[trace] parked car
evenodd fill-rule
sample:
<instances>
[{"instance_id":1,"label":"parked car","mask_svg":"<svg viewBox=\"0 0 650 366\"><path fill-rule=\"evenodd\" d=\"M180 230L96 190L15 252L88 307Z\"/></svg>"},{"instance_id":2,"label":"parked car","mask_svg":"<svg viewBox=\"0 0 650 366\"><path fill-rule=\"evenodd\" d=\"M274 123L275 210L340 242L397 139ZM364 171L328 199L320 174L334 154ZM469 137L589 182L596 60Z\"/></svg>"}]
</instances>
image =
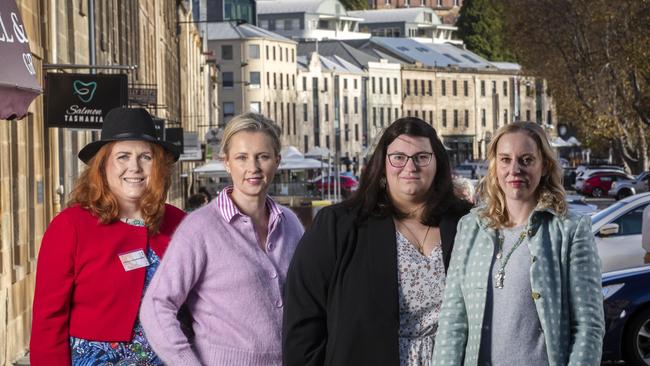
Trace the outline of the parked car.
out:
<instances>
[{"instance_id":1,"label":"parked car","mask_svg":"<svg viewBox=\"0 0 650 366\"><path fill-rule=\"evenodd\" d=\"M627 366L650 366L650 292L648 286L650 282L650 265L613 272L604 273L602 280L604 303L606 331L603 344L603 361L616 361L625 360Z\"/></svg>"},{"instance_id":2,"label":"parked car","mask_svg":"<svg viewBox=\"0 0 650 366\"><path fill-rule=\"evenodd\" d=\"M620 179L612 183L612 185L609 191L608 195L617 199L618 200L639 193L646 192L649 190L650 180L650 171L646 171L641 173L632 180L624 179Z\"/></svg>"},{"instance_id":3,"label":"parked car","mask_svg":"<svg viewBox=\"0 0 650 366\"><path fill-rule=\"evenodd\" d=\"M571 194L566 196L566 200L568 205L568 210L575 213L585 215L590 215L594 214L597 210L597 206L592 204L587 203L584 196L578 195L573 195Z\"/></svg>"},{"instance_id":4,"label":"parked car","mask_svg":"<svg viewBox=\"0 0 650 366\"><path fill-rule=\"evenodd\" d=\"M325 194L329 192L334 193L335 187L335 176L324 177L319 177L309 182L317 192ZM340 175L340 187L341 193L343 197L347 197L353 192L357 190L358 186L358 180L352 176L346 175Z\"/></svg>"},{"instance_id":5,"label":"parked car","mask_svg":"<svg viewBox=\"0 0 650 366\"><path fill-rule=\"evenodd\" d=\"M475 171L474 167L468 164L460 164L453 169L452 174L456 176L463 177L469 179L473 179L475 176Z\"/></svg>"},{"instance_id":6,"label":"parked car","mask_svg":"<svg viewBox=\"0 0 650 366\"><path fill-rule=\"evenodd\" d=\"M611 187L612 183L618 180L623 179L634 179L633 177L623 172L603 172L594 175L586 179L580 190L580 193L591 196L596 197L602 197L607 195Z\"/></svg>"},{"instance_id":7,"label":"parked car","mask_svg":"<svg viewBox=\"0 0 650 366\"><path fill-rule=\"evenodd\" d=\"M592 216L592 233L594 234L599 254L602 261L603 272L635 267L643 264L645 252L641 244L641 231L643 210L650 202L650 193L641 193L618 201Z\"/></svg>"},{"instance_id":8,"label":"parked car","mask_svg":"<svg viewBox=\"0 0 650 366\"><path fill-rule=\"evenodd\" d=\"M625 174L624 170L614 169L594 169L584 170L580 172L576 169L575 186L576 191L581 191L584 183L587 179L594 176L599 174L610 173L621 173Z\"/></svg>"},{"instance_id":9,"label":"parked car","mask_svg":"<svg viewBox=\"0 0 650 366\"><path fill-rule=\"evenodd\" d=\"M454 168L452 173L457 176L464 177L470 179L479 179L487 175L488 167L486 161L466 161L459 165Z\"/></svg>"}]
</instances>

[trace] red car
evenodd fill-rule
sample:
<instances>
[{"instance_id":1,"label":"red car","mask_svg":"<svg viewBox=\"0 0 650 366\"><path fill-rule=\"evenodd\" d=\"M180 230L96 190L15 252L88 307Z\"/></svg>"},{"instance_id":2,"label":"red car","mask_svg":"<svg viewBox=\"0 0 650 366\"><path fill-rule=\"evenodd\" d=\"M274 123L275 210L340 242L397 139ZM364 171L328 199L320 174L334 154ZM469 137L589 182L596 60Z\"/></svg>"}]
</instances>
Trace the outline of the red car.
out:
<instances>
[{"instance_id":1,"label":"red car","mask_svg":"<svg viewBox=\"0 0 650 366\"><path fill-rule=\"evenodd\" d=\"M620 179L624 179L633 180L634 178L625 173L611 172L597 174L591 177L586 180L581 188L581 193L585 195L589 195L595 197L599 197L606 196L611 187L613 182Z\"/></svg>"},{"instance_id":2,"label":"red car","mask_svg":"<svg viewBox=\"0 0 650 366\"><path fill-rule=\"evenodd\" d=\"M335 177L333 176L322 178L321 177L317 178L311 182L315 188L319 193L327 194L329 192L334 193L335 187ZM340 186L341 194L345 197L349 196L353 192L357 190L358 186L358 182L355 178L341 174L340 179Z\"/></svg>"}]
</instances>

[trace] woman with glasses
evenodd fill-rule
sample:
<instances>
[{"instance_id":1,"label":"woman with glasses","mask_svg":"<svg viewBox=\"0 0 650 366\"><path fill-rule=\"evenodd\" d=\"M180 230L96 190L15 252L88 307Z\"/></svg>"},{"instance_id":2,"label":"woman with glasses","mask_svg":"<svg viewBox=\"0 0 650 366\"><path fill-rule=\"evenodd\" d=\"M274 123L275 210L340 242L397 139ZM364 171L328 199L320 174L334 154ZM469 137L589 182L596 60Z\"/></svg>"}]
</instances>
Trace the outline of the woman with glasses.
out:
<instances>
[{"instance_id":1,"label":"woman with glasses","mask_svg":"<svg viewBox=\"0 0 650 366\"><path fill-rule=\"evenodd\" d=\"M436 342L433 365L525 365L529 366L600 365L604 327L600 264L589 217L570 214L567 210L560 168L545 133L538 124L531 122L517 122L500 127L488 148L489 169L480 189L482 206L475 209L461 220L452 258Z\"/></svg>"},{"instance_id":2,"label":"woman with glasses","mask_svg":"<svg viewBox=\"0 0 650 366\"><path fill-rule=\"evenodd\" d=\"M397 120L386 129L363 172L359 190L348 201L322 209L313 224L299 244L289 269L284 296L283 351L284 365L426 365L431 359L447 269L458 220L468 212L469 204L456 196L453 189L450 165L444 146L431 126L420 119L408 117Z\"/></svg>"}]
</instances>

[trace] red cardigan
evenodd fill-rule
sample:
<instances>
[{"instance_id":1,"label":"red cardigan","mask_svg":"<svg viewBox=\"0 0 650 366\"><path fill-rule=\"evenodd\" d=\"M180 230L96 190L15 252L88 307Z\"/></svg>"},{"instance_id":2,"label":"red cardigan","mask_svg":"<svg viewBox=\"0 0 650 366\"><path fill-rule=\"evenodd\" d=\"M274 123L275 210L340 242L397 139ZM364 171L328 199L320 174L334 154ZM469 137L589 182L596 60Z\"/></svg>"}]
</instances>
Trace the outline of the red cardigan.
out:
<instances>
[{"instance_id":1,"label":"red cardigan","mask_svg":"<svg viewBox=\"0 0 650 366\"><path fill-rule=\"evenodd\" d=\"M147 236L146 228L133 226L119 221L104 225L87 210L74 206L64 210L55 217L48 227L43 238L38 258L34 300L30 351L31 365L70 365L69 336L98 341L130 341L142 297L146 267L140 268L126 272L117 255L139 249L146 250ZM161 259L175 229L186 214L172 205L166 205L164 216L159 232L149 238L150 246Z\"/></svg>"}]
</instances>

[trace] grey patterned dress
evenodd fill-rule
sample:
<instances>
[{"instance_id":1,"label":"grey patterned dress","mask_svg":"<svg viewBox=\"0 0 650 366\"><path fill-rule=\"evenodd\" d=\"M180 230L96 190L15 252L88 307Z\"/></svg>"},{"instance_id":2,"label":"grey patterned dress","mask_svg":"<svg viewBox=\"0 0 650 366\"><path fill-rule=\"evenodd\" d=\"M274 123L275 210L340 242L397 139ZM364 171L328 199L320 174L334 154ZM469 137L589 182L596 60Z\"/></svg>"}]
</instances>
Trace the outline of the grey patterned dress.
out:
<instances>
[{"instance_id":1,"label":"grey patterned dress","mask_svg":"<svg viewBox=\"0 0 650 366\"><path fill-rule=\"evenodd\" d=\"M397 231L397 252L400 321L399 338L400 366L427 366L431 364L434 344L434 338L437 330L439 314L445 285L445 272L441 246L436 246L428 257L423 256L406 238L403 234Z\"/></svg>"}]
</instances>

